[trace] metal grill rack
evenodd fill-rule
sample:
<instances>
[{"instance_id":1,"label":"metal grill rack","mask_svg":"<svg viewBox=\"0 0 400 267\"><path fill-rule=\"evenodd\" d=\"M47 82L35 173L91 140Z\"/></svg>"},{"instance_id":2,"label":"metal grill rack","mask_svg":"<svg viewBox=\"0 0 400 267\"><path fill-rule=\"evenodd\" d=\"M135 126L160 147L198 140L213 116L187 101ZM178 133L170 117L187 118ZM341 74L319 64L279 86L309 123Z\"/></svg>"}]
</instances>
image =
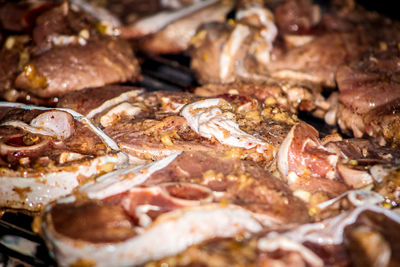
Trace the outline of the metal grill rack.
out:
<instances>
[{"instance_id":1,"label":"metal grill rack","mask_svg":"<svg viewBox=\"0 0 400 267\"><path fill-rule=\"evenodd\" d=\"M50 256L46 247L42 239L37 234L33 233L31 229L32 217L21 213L16 213L6 212L0 220L0 266L56 266L56 264Z\"/></svg>"},{"instance_id":2,"label":"metal grill rack","mask_svg":"<svg viewBox=\"0 0 400 267\"><path fill-rule=\"evenodd\" d=\"M138 85L150 90L179 91L189 91L198 85L198 84L192 75L189 68L190 60L187 56L182 55L164 56L143 56L139 54L138 56L141 63L143 80Z\"/></svg>"}]
</instances>

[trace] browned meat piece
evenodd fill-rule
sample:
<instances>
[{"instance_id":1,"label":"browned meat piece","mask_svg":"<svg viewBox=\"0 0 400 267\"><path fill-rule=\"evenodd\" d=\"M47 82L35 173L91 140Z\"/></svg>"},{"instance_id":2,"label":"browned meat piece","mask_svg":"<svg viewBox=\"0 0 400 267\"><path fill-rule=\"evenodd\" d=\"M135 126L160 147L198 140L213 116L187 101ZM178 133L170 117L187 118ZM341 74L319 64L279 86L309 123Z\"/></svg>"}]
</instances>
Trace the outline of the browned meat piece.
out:
<instances>
[{"instance_id":1,"label":"browned meat piece","mask_svg":"<svg viewBox=\"0 0 400 267\"><path fill-rule=\"evenodd\" d=\"M318 5L313 5L311 0L284 0L274 11L275 19L278 27L281 34L296 33L307 33L319 22L321 15L320 9Z\"/></svg>"},{"instance_id":2,"label":"browned meat piece","mask_svg":"<svg viewBox=\"0 0 400 267\"><path fill-rule=\"evenodd\" d=\"M302 199L311 204L316 201L325 200L343 193L351 188L355 189L372 188L377 192L381 191L383 195L391 195L390 199L396 202L399 200L389 193L391 184L394 193L398 188L392 183L397 178L393 173L395 168L398 164L397 160L400 154L396 149L389 147L382 147L375 143L365 139L343 139L337 134L326 136L321 141L318 137L318 133L313 127L303 122L301 122L292 127L279 149L277 156L277 166L283 177L292 190L296 191Z\"/></svg>"},{"instance_id":3,"label":"browned meat piece","mask_svg":"<svg viewBox=\"0 0 400 267\"><path fill-rule=\"evenodd\" d=\"M159 260L148 264L150 266L158 266L164 264L170 264L174 266L191 266L230 267L228 266L273 267L288 266L288 267L311 266L323 266L317 264L308 257L310 255L315 256L308 248L299 246L298 252L295 248L290 249L285 247L285 242L290 243L285 240L278 242L274 242L274 245L283 246L276 249L279 251L268 252L270 251L264 251L260 245L260 240L263 240L262 235L258 234L251 237L244 237L240 236L233 238L218 239L205 242L199 245L192 246L183 252L176 255ZM348 261L338 258L333 259L337 265L348 263ZM314 257L318 260L318 255ZM294 244L292 243L287 246Z\"/></svg>"},{"instance_id":4,"label":"browned meat piece","mask_svg":"<svg viewBox=\"0 0 400 267\"><path fill-rule=\"evenodd\" d=\"M72 0L73 3L86 8L88 10L92 10L91 13L97 13L98 8L105 9L119 21L118 30L123 38L133 40L137 49L152 54L178 53L184 51L188 48L190 39L195 33L197 28L203 23L215 21L224 21L227 15L233 6L234 1L204 0L184 1L134 1L130 0L126 1L108 1L105 5L100 1L92 1L92 6L81 0Z\"/></svg>"},{"instance_id":5,"label":"browned meat piece","mask_svg":"<svg viewBox=\"0 0 400 267\"><path fill-rule=\"evenodd\" d=\"M394 212L388 211L378 207L366 208L361 207L355 210L321 222L278 231L270 231L266 234L256 234L249 237L240 235L232 238L221 238L208 241L190 247L179 254L148 263L149 266L158 266L165 264L176 266L288 266L296 267L301 266L311 266L315 267L332 266L398 266L398 240L399 216Z\"/></svg>"},{"instance_id":6,"label":"browned meat piece","mask_svg":"<svg viewBox=\"0 0 400 267\"><path fill-rule=\"evenodd\" d=\"M24 16L26 12L26 7L27 3L24 3L24 7L20 6L23 4L17 5L14 3L9 2L2 5L0 9L0 24L2 29L4 29L12 31L21 31L25 28L27 27L24 20Z\"/></svg>"},{"instance_id":7,"label":"browned meat piece","mask_svg":"<svg viewBox=\"0 0 400 267\"><path fill-rule=\"evenodd\" d=\"M76 193L87 195L86 199L78 199L74 196L65 199L53 205L44 216L45 226L45 237L49 241L60 264L72 264L80 260L89 260L100 265L114 264L123 265L142 264L150 260L155 260L181 252L189 246L211 239L232 237L238 234L255 233L261 231L263 227L279 227L309 222L307 209L302 201L293 196L285 184L254 163L228 157L221 153L183 152L139 168L127 168L102 177L96 183L83 187ZM161 245L155 247L153 243L156 236ZM108 210L113 210L114 217L109 216ZM82 233L79 237L76 232Z\"/></svg>"},{"instance_id":8,"label":"browned meat piece","mask_svg":"<svg viewBox=\"0 0 400 267\"><path fill-rule=\"evenodd\" d=\"M390 143L400 143L400 138L399 134L400 124L399 106L400 104L400 53L397 45L389 45L382 43L381 49L372 53L368 53L361 61L339 68L337 75L337 81L340 92L339 96L338 123L343 131L350 131L357 137L361 137L367 135L377 138L381 144Z\"/></svg>"},{"instance_id":9,"label":"browned meat piece","mask_svg":"<svg viewBox=\"0 0 400 267\"><path fill-rule=\"evenodd\" d=\"M274 41L276 33L273 33L273 19L270 18L268 27L262 28L251 27L247 24L238 23L224 24L212 24L204 25L192 40L191 58L192 56L191 67L200 83L228 83L240 80L246 80L250 81L265 80L271 77L279 79L286 79L317 84L331 87L335 87L335 74L338 67L356 57L366 48L365 42L361 39L359 34L349 33L327 33L313 36L307 43L293 48L286 48ZM259 7L259 13L264 12Z\"/></svg>"},{"instance_id":10,"label":"browned meat piece","mask_svg":"<svg viewBox=\"0 0 400 267\"><path fill-rule=\"evenodd\" d=\"M334 27L327 24L326 19L318 23L319 12L315 8L310 1L302 1L288 0L282 2L275 10L275 21L272 14L268 15L265 8L258 4L250 5L239 8L236 12L236 19L225 23L203 25L193 39L190 54L192 58L191 67L198 81L203 84L210 83L229 83L242 80L253 81L267 80L268 77L305 82L332 88L336 87L335 78L338 67L348 63L357 58L371 46L380 42L400 39L400 24L366 11L356 11L358 18L353 21L346 21L346 16L338 15L333 11L329 11L324 17L331 15L331 20L350 25ZM370 31L371 28L379 28L383 31Z\"/></svg>"},{"instance_id":11,"label":"browned meat piece","mask_svg":"<svg viewBox=\"0 0 400 267\"><path fill-rule=\"evenodd\" d=\"M233 1L219 1L221 2L211 1L216 2L183 17L175 19L171 22L167 24L157 32L139 39L137 48L146 53L152 54L156 54L179 53L187 50L189 46L191 38L195 35L197 28L202 24L213 21L224 21L227 14L232 8ZM129 38L129 26L126 31ZM160 18L155 17L154 20L160 20ZM124 31L122 31L122 35L124 38ZM139 25L142 22L138 21Z\"/></svg>"},{"instance_id":12,"label":"browned meat piece","mask_svg":"<svg viewBox=\"0 0 400 267\"><path fill-rule=\"evenodd\" d=\"M202 25L198 30L197 34L193 37L191 49L189 50L191 58L191 68L199 82L203 84L210 83L230 83L235 81L248 80L252 81L256 80L266 80L266 77L260 74L263 69L271 60L272 43L277 35L277 29L273 22L273 15L268 9L257 6L240 9L236 14L237 20L226 23L210 23ZM254 16L256 19L254 23Z\"/></svg>"},{"instance_id":13,"label":"browned meat piece","mask_svg":"<svg viewBox=\"0 0 400 267\"><path fill-rule=\"evenodd\" d=\"M26 91L34 95L45 98L60 96L68 92L80 90L84 88L100 86L107 84L119 82L125 82L138 75L139 68L130 48L125 42L116 39L89 41L85 46L75 45L54 48L29 61L24 70L15 80L15 87Z\"/></svg>"},{"instance_id":14,"label":"browned meat piece","mask_svg":"<svg viewBox=\"0 0 400 267\"><path fill-rule=\"evenodd\" d=\"M129 44L114 36L114 31L103 22L99 22L89 15L75 8L71 9L67 2L58 5L46 2L38 7L34 6L14 4L19 11L25 11L23 18L28 17L31 22L29 28L23 27L21 32L16 35L6 32L4 44L1 52L0 95L8 101L18 101L49 105L54 105L58 97L70 91L80 90L87 87L101 86L112 83L131 81L138 79L140 68ZM8 4L0 7L0 11L6 12Z\"/></svg>"},{"instance_id":15,"label":"browned meat piece","mask_svg":"<svg viewBox=\"0 0 400 267\"><path fill-rule=\"evenodd\" d=\"M15 32L22 32L28 29L32 26L32 23L40 13L54 6L54 3L44 0L35 0L31 1L27 0L23 0L21 1L3 1L0 5L0 28L8 31Z\"/></svg>"},{"instance_id":16,"label":"browned meat piece","mask_svg":"<svg viewBox=\"0 0 400 267\"><path fill-rule=\"evenodd\" d=\"M340 92L339 101L358 114L364 114L374 109L395 101L400 98L400 51L396 44L389 47L386 43L382 43L382 50L372 54L367 54L361 61L356 62L349 66L344 66L339 69L337 75L337 81Z\"/></svg>"},{"instance_id":17,"label":"browned meat piece","mask_svg":"<svg viewBox=\"0 0 400 267\"><path fill-rule=\"evenodd\" d=\"M32 38L35 45L34 53L41 53L53 47L53 46L62 45L62 42L80 43L83 44L84 40L83 35L88 35L88 37L97 35L96 30L92 26L99 23L88 14L80 11L70 12L68 3L64 2L63 4L50 9L39 14L34 22L34 26L32 34ZM69 35L73 39L73 35L81 35L81 41L79 38L75 38L75 40L67 40ZM65 39L62 39L63 35Z\"/></svg>"},{"instance_id":18,"label":"browned meat piece","mask_svg":"<svg viewBox=\"0 0 400 267\"><path fill-rule=\"evenodd\" d=\"M268 73L273 77L283 79L289 79L303 81L307 81L331 87L335 87L335 75L338 68L342 64L347 63L359 56L359 53L366 49L364 45L360 40L358 36L352 33L332 33L320 36L308 43L302 46L290 49L286 53L279 55L267 65L265 67Z\"/></svg>"},{"instance_id":19,"label":"browned meat piece","mask_svg":"<svg viewBox=\"0 0 400 267\"><path fill-rule=\"evenodd\" d=\"M400 188L399 179L399 167L398 160L400 156L398 149L390 147L383 147L369 140L363 139L347 139L343 140L334 140L326 142L324 145L329 151L340 155L337 167L338 173L345 183L352 188L371 188L385 198L385 206L389 207L396 207L400 204L399 192Z\"/></svg>"},{"instance_id":20,"label":"browned meat piece","mask_svg":"<svg viewBox=\"0 0 400 267\"><path fill-rule=\"evenodd\" d=\"M375 186L373 190L382 195L385 199L385 206L389 207L398 207L400 204L400 170L398 165L388 165L377 165L371 168L370 172L373 177L375 182Z\"/></svg>"},{"instance_id":21,"label":"browned meat piece","mask_svg":"<svg viewBox=\"0 0 400 267\"><path fill-rule=\"evenodd\" d=\"M348 190L348 188L337 176L336 166L339 158L339 153L335 151L333 153L324 147L319 139L317 130L304 122L300 122L291 129L279 149L277 160L278 168L289 185L294 190L302 190L308 192L307 196L321 192L326 193L329 198L336 196Z\"/></svg>"},{"instance_id":22,"label":"browned meat piece","mask_svg":"<svg viewBox=\"0 0 400 267\"><path fill-rule=\"evenodd\" d=\"M179 9L193 4L199 1L195 0L179 0L175 1L145 0L110 0L106 1L98 0L91 0L87 1L81 0L71 0L72 3L78 6L83 7L87 10L93 9L93 11L104 10L108 11L111 15L115 16L119 20L121 24L126 25L131 24L140 19L144 17L153 15L159 12Z\"/></svg>"},{"instance_id":23,"label":"browned meat piece","mask_svg":"<svg viewBox=\"0 0 400 267\"><path fill-rule=\"evenodd\" d=\"M160 159L176 151L209 151L214 150L227 152L234 156L253 160L264 164L274 170L273 155L292 125L298 119L290 114L275 107L266 108L254 98L227 94L214 98L205 99L188 93L168 92L161 92L145 93L135 90L126 92L107 100L102 97L93 96L92 91L97 89L99 93L111 88L97 88L69 94L66 98L61 98L59 107L77 107L73 100L79 98L84 99L97 98L102 100L93 100L78 107L83 113L103 127L105 132L120 145L121 149L130 155L132 162ZM91 103L97 103L99 107L94 107ZM92 105L92 109L83 107Z\"/></svg>"},{"instance_id":24,"label":"browned meat piece","mask_svg":"<svg viewBox=\"0 0 400 267\"><path fill-rule=\"evenodd\" d=\"M390 262L391 254L391 250L390 245L386 239L378 232L371 228L367 226L359 226L353 228L347 235L348 245L350 249L351 256L355 266L391 266L388 264L393 264L393 266L400 264L399 260L394 260L394 262Z\"/></svg>"},{"instance_id":25,"label":"browned meat piece","mask_svg":"<svg viewBox=\"0 0 400 267\"><path fill-rule=\"evenodd\" d=\"M25 106L15 103L1 102L0 107L0 206L3 210L9 208L33 211L39 211L48 203L72 192L78 186L99 175L125 165L127 161L127 156L120 152L115 143L87 120L78 117L74 111L63 111L30 106Z\"/></svg>"},{"instance_id":26,"label":"browned meat piece","mask_svg":"<svg viewBox=\"0 0 400 267\"><path fill-rule=\"evenodd\" d=\"M67 94L60 98L59 102L57 104L58 107L66 107L85 115L88 115L93 110L97 108L102 105L109 100L118 99L117 97L121 95L126 95L126 98L120 100L125 101L129 99L130 95L129 91L138 90L130 94L136 96L140 94L144 93L144 89L128 86L124 86L110 85L99 88L89 88L76 92L72 92ZM110 108L113 104L118 104L110 102Z\"/></svg>"},{"instance_id":27,"label":"browned meat piece","mask_svg":"<svg viewBox=\"0 0 400 267\"><path fill-rule=\"evenodd\" d=\"M196 78L201 84L214 83L229 83L236 80L234 72L236 71L230 67L231 70L225 71L224 75L221 74L223 68L219 62L223 48L228 40L231 26L221 23L209 23L201 26L199 30L193 38L191 42L191 46L189 51L191 58L190 67ZM239 64L243 64L242 60L238 60ZM228 66L224 67L227 69Z\"/></svg>"},{"instance_id":28,"label":"browned meat piece","mask_svg":"<svg viewBox=\"0 0 400 267\"><path fill-rule=\"evenodd\" d=\"M123 241L137 234L134 229L131 220L122 207L114 205L115 206L101 206L101 204L95 201L91 202L79 204L75 207L71 205L63 205L55 206L52 212L52 216L53 222L57 231L70 237L71 238L89 241L94 243L113 242L118 242ZM77 218L81 223L76 223Z\"/></svg>"},{"instance_id":29,"label":"browned meat piece","mask_svg":"<svg viewBox=\"0 0 400 267\"><path fill-rule=\"evenodd\" d=\"M12 88L13 84L12 83L13 79L18 73L19 72L18 67L18 63L20 59L20 53L17 49L14 49L10 50L4 50L0 51L0 91L2 94L4 89L5 90Z\"/></svg>"},{"instance_id":30,"label":"browned meat piece","mask_svg":"<svg viewBox=\"0 0 400 267\"><path fill-rule=\"evenodd\" d=\"M248 161L241 161L236 158L224 159L225 155L217 153L217 156L213 156L207 153L184 153L166 167L147 179L143 184L150 185L159 184L164 182L173 183L189 182L199 184L207 187L214 191L221 192L221 196L216 199L221 202L225 200L230 203L241 206L255 213L266 214L282 222L293 223L306 222L308 218L303 206L302 202L292 196L289 189L280 180L265 172L265 170L255 163ZM228 177L238 177L232 179ZM218 155L223 157L221 160Z\"/></svg>"},{"instance_id":31,"label":"browned meat piece","mask_svg":"<svg viewBox=\"0 0 400 267\"><path fill-rule=\"evenodd\" d=\"M354 0L346 0L344 1L340 0L338 1L331 1L331 7L328 12L323 14L321 22L319 26L324 30L330 31L349 32L357 32L362 34L365 39L373 43L378 43L382 41L388 42L392 41L396 42L400 40L400 23L396 20L392 20L386 17L385 17L374 11L369 11L364 8ZM380 29L378 30L370 30L372 29ZM362 4L362 1L358 2Z\"/></svg>"},{"instance_id":32,"label":"browned meat piece","mask_svg":"<svg viewBox=\"0 0 400 267\"><path fill-rule=\"evenodd\" d=\"M400 264L400 258L398 254L399 245L398 240L398 222L381 214L378 214L370 212L366 212L361 214L356 225L354 224L345 230L346 246L351 260L355 266L396 266Z\"/></svg>"},{"instance_id":33,"label":"browned meat piece","mask_svg":"<svg viewBox=\"0 0 400 267\"><path fill-rule=\"evenodd\" d=\"M218 239L205 242L190 247L183 252L173 256L162 259L158 261L148 263L149 266L159 266L163 264L172 262L177 266L203 266L218 267L243 266L254 267L259 266L257 260L259 252L257 248L257 238L243 238L237 237L239 238Z\"/></svg>"},{"instance_id":34,"label":"browned meat piece","mask_svg":"<svg viewBox=\"0 0 400 267\"><path fill-rule=\"evenodd\" d=\"M299 83L286 82L277 80L275 81L271 79L271 80L263 82L240 82L225 84L206 84L200 87L195 88L194 93L200 96L207 97L216 96L224 94L236 94L256 97L259 101L263 102L267 105L272 105L277 106L285 110L288 110L294 113L298 111L312 111L318 108L318 99L323 99L320 87L310 86Z\"/></svg>"},{"instance_id":35,"label":"browned meat piece","mask_svg":"<svg viewBox=\"0 0 400 267\"><path fill-rule=\"evenodd\" d=\"M344 140L332 141L325 144L325 147L330 151L341 155L336 167L338 172L338 174L348 186L358 189L376 185L379 189L385 187L383 181L387 175L388 181L390 181L392 176L388 174L393 167L397 165L396 160L399 156L399 152L392 148L388 147L382 147L368 140L362 139L348 139Z\"/></svg>"}]
</instances>

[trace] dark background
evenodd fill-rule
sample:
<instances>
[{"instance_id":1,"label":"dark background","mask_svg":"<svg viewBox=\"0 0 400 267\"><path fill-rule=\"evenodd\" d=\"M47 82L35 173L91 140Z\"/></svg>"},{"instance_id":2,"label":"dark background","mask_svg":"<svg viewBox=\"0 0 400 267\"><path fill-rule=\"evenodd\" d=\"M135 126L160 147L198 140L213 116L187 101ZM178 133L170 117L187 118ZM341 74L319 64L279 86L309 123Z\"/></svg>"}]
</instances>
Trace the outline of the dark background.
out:
<instances>
[{"instance_id":1,"label":"dark background","mask_svg":"<svg viewBox=\"0 0 400 267\"><path fill-rule=\"evenodd\" d=\"M357 2L365 7L366 9L376 11L384 15L392 18L393 19L399 20L400 6L400 1L398 0L357 0Z\"/></svg>"}]
</instances>

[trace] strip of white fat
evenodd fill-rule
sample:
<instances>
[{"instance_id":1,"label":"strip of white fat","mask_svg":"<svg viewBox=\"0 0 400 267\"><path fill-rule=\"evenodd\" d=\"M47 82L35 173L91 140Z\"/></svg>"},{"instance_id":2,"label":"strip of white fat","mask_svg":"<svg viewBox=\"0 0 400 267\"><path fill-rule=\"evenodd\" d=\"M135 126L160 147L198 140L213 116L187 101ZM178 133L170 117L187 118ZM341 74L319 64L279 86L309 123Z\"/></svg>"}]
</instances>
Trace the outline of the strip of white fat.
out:
<instances>
[{"instance_id":1,"label":"strip of white fat","mask_svg":"<svg viewBox=\"0 0 400 267\"><path fill-rule=\"evenodd\" d=\"M274 22L273 14L267 9L258 6L246 7L248 8L240 9L236 14L236 19L238 20L255 15L258 17L261 25L260 34L267 44L267 47L265 47L256 52L257 58L260 62L264 64L268 64L270 60L270 53L273 47L273 42L278 34L278 30Z\"/></svg>"},{"instance_id":2,"label":"strip of white fat","mask_svg":"<svg viewBox=\"0 0 400 267\"><path fill-rule=\"evenodd\" d=\"M232 118L233 114L228 111L223 111L220 107L227 107L231 108L230 104L226 100L217 98L198 101L187 105L182 109L181 114L187 121L189 126L197 133L203 137L208 138L216 138L220 143L235 147L241 147L247 149L257 147L257 152L262 153L268 149L268 144L261 140L241 130L236 122Z\"/></svg>"},{"instance_id":3,"label":"strip of white fat","mask_svg":"<svg viewBox=\"0 0 400 267\"><path fill-rule=\"evenodd\" d=\"M144 183L151 175L157 171L162 169L169 165L177 156L181 154L180 151L160 160L151 163L146 165L131 167L126 168L117 170L104 175L100 177L94 182L87 184L79 189L80 192L86 193L89 198L98 199L104 198L124 192L137 185Z\"/></svg>"},{"instance_id":4,"label":"strip of white fat","mask_svg":"<svg viewBox=\"0 0 400 267\"><path fill-rule=\"evenodd\" d=\"M142 227L147 227L151 225L152 221L151 217L147 215L147 212L152 211L156 211L160 210L160 207L158 206L147 204L143 204L145 205L140 205L136 207L135 214L136 216L139 220L139 225Z\"/></svg>"},{"instance_id":5,"label":"strip of white fat","mask_svg":"<svg viewBox=\"0 0 400 267\"><path fill-rule=\"evenodd\" d=\"M48 136L55 137L55 133L49 129L41 128L34 127L29 125L24 122L15 120L10 120L12 121L7 121L1 124L0 126L11 126L17 128L19 128L27 132L29 132L35 134L39 134Z\"/></svg>"},{"instance_id":6,"label":"strip of white fat","mask_svg":"<svg viewBox=\"0 0 400 267\"><path fill-rule=\"evenodd\" d=\"M325 262L312 251L306 247L302 244L294 241L286 237L273 232L266 237L259 240L257 244L258 249L262 251L273 252L277 250L291 251L299 253L302 257L310 266L315 267L323 267Z\"/></svg>"},{"instance_id":7,"label":"strip of white fat","mask_svg":"<svg viewBox=\"0 0 400 267\"><path fill-rule=\"evenodd\" d=\"M199 10L206 7L218 2L218 0L207 0L203 1L200 1L192 5L174 11L166 12L168 11L160 12L155 15L147 17L136 22L129 27L136 29L136 31L140 33L140 35L146 35L158 32L160 30L171 23L175 21Z\"/></svg>"},{"instance_id":8,"label":"strip of white fat","mask_svg":"<svg viewBox=\"0 0 400 267\"><path fill-rule=\"evenodd\" d=\"M50 42L54 45L57 46L61 46L80 43L80 39L79 36L69 35L51 35L49 38ZM86 41L87 40L83 39L83 44L81 45L86 45Z\"/></svg>"},{"instance_id":9,"label":"strip of white fat","mask_svg":"<svg viewBox=\"0 0 400 267\"><path fill-rule=\"evenodd\" d=\"M337 216L317 223L307 224L301 225L290 231L282 234L294 241L302 243L307 242L322 245L340 245L343 241L343 234L346 227L355 223L361 213L369 211L384 215L400 225L400 214L379 206L373 205L363 205L351 211L344 212Z\"/></svg>"},{"instance_id":10,"label":"strip of white fat","mask_svg":"<svg viewBox=\"0 0 400 267\"><path fill-rule=\"evenodd\" d=\"M223 206L216 204L206 206L194 207L173 211L159 216L155 222L149 227L144 229L142 233L123 242L97 244L60 237L60 235L53 234L52 228L44 226L44 232L45 238L50 241L58 263L62 266L68 266L80 259L86 259L91 262L94 261L96 266L124 266L139 265L152 260L156 260L182 252L190 246L218 237L225 238L232 237L240 233L245 232L256 233L262 230L262 226L253 216L251 212L236 206ZM154 244L156 239L157 245Z\"/></svg>"},{"instance_id":11,"label":"strip of white fat","mask_svg":"<svg viewBox=\"0 0 400 267\"><path fill-rule=\"evenodd\" d=\"M66 112L70 114L74 117L74 119L78 120L82 122L91 128L95 134L99 136L110 148L116 151L119 151L120 149L116 143L108 136L101 130L92 123L88 118L81 114L71 109L63 108L50 108L24 104L12 102L4 102L0 101L0 108L3 107L7 107L24 109L29 110L57 110Z\"/></svg>"},{"instance_id":12,"label":"strip of white fat","mask_svg":"<svg viewBox=\"0 0 400 267\"><path fill-rule=\"evenodd\" d=\"M62 152L59 156L58 161L61 165L62 164L73 161L81 159L85 157L83 154L72 152Z\"/></svg>"},{"instance_id":13,"label":"strip of white fat","mask_svg":"<svg viewBox=\"0 0 400 267\"><path fill-rule=\"evenodd\" d=\"M274 22L273 14L268 10L268 9L257 6L251 6L253 7L249 7L241 9L236 13L236 19L239 20L244 19L242 18L250 17L254 15L258 16L260 22L262 26L263 26L267 29L266 30L263 36L268 43L271 44L271 48L272 47L272 43L275 39L278 33L278 30Z\"/></svg>"},{"instance_id":14,"label":"strip of white fat","mask_svg":"<svg viewBox=\"0 0 400 267\"><path fill-rule=\"evenodd\" d=\"M70 0L71 4L72 4L78 7L100 21L106 21L112 24L113 27L117 27L122 25L122 24L118 18L112 14L106 9L90 4L88 1L82 0Z\"/></svg>"},{"instance_id":15,"label":"strip of white fat","mask_svg":"<svg viewBox=\"0 0 400 267\"><path fill-rule=\"evenodd\" d=\"M138 96L142 91L143 90L133 90L131 91L125 92L116 97L113 98L106 101L102 104L96 108L91 110L85 117L92 118L97 114L100 113L109 108L116 105L129 100Z\"/></svg>"},{"instance_id":16,"label":"strip of white fat","mask_svg":"<svg viewBox=\"0 0 400 267\"><path fill-rule=\"evenodd\" d=\"M111 109L105 114L100 118L100 122L103 127L105 127L112 126L115 121L119 120L120 117L125 116L123 115L133 117L140 113L142 110L141 108L137 106L133 106L132 104L125 102L116 106Z\"/></svg>"},{"instance_id":17,"label":"strip of white fat","mask_svg":"<svg viewBox=\"0 0 400 267\"><path fill-rule=\"evenodd\" d=\"M289 165L288 160L290 146L294 137L294 131L296 127L296 125L294 125L289 132L282 143L278 151L277 156L277 166L283 177L287 177L289 169Z\"/></svg>"},{"instance_id":18,"label":"strip of white fat","mask_svg":"<svg viewBox=\"0 0 400 267\"><path fill-rule=\"evenodd\" d=\"M182 3L178 0L161 0L161 5L163 8L176 9L181 8L183 7L183 3Z\"/></svg>"},{"instance_id":19,"label":"strip of white fat","mask_svg":"<svg viewBox=\"0 0 400 267\"><path fill-rule=\"evenodd\" d=\"M381 195L377 193L372 191L362 190L349 190L335 198L326 201L318 204L317 207L321 210L325 209L340 200L346 197L347 197L350 202L355 206L372 205L381 203L385 200L384 199Z\"/></svg>"},{"instance_id":20,"label":"strip of white fat","mask_svg":"<svg viewBox=\"0 0 400 267\"><path fill-rule=\"evenodd\" d=\"M0 177L0 207L9 207L17 209L36 210L40 210L43 206L56 199L71 193L73 189L80 184L79 180L85 177L88 178L99 174L105 164L115 164L116 168L124 166L127 160L126 155L121 152L116 154L108 155L95 158L89 161L81 162L75 165L69 165L67 169L60 168L58 172L51 172L38 177Z\"/></svg>"},{"instance_id":21,"label":"strip of white fat","mask_svg":"<svg viewBox=\"0 0 400 267\"><path fill-rule=\"evenodd\" d=\"M21 151L21 147L17 146L8 145L6 142L6 140L2 139L4 140L0 140L0 153L3 155L10 153L19 152ZM23 149L24 152L35 151L37 151L44 147L48 145L49 141L48 139L41 139L40 142L34 144L30 146L24 146Z\"/></svg>"},{"instance_id":22,"label":"strip of white fat","mask_svg":"<svg viewBox=\"0 0 400 267\"><path fill-rule=\"evenodd\" d=\"M387 168L382 165L378 164L373 166L372 166L369 171L374 180L378 183L381 183L388 174L389 176L390 171L392 171L392 169L391 168Z\"/></svg>"},{"instance_id":23,"label":"strip of white fat","mask_svg":"<svg viewBox=\"0 0 400 267\"><path fill-rule=\"evenodd\" d=\"M17 120L7 121L1 124L1 126L11 126L16 128L20 128L24 130L35 134L39 134L51 136L60 140L66 139L72 135L73 131L72 116L68 113L55 110L44 112L32 119L29 125L22 121Z\"/></svg>"},{"instance_id":24,"label":"strip of white fat","mask_svg":"<svg viewBox=\"0 0 400 267\"><path fill-rule=\"evenodd\" d=\"M129 160L130 164L134 165L141 165L147 162L146 161L142 159L144 158L159 159L170 155L176 152L180 152L180 149L174 149L170 148L166 149L150 148L145 148L124 143L120 143L120 145L121 149L127 152L129 157ZM132 155L136 155L137 156L132 156Z\"/></svg>"},{"instance_id":25,"label":"strip of white fat","mask_svg":"<svg viewBox=\"0 0 400 267\"><path fill-rule=\"evenodd\" d=\"M235 56L241 47L242 44L246 38L250 33L249 27L241 24L238 24L232 32L228 41L224 47L220 57L219 64L220 73L220 77L222 80L226 79L228 75L230 70L233 66L235 61Z\"/></svg>"}]
</instances>

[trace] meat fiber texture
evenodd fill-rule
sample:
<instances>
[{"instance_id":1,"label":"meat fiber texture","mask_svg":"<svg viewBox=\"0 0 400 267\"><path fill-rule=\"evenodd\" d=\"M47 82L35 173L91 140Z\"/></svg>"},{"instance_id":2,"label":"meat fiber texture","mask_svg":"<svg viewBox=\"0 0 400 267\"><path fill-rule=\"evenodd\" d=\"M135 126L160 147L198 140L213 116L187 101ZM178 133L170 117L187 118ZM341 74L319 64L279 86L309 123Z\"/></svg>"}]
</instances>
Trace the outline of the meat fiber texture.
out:
<instances>
[{"instance_id":1,"label":"meat fiber texture","mask_svg":"<svg viewBox=\"0 0 400 267\"><path fill-rule=\"evenodd\" d=\"M144 166L122 169L99 178L97 182L83 186L76 194L60 200L47 208L43 218L43 233L60 265L68 265L80 262L90 262L96 266L119 265L136 265L179 253L191 245L219 237L232 237L239 233L256 233L265 227L271 227L284 224L291 225L309 221L307 210L303 202L294 197L285 184L252 162L229 158L220 153L190 152L181 152ZM158 245L154 246L155 237Z\"/></svg>"},{"instance_id":2,"label":"meat fiber texture","mask_svg":"<svg viewBox=\"0 0 400 267\"><path fill-rule=\"evenodd\" d=\"M23 105L18 103L0 102L0 171L1 175L0 182L0 207L6 209L19 209L30 211L40 211L45 205L54 200L70 193L78 186L83 184L99 175L123 166L127 163L127 156L121 152L114 142L88 120L80 114L68 109L62 110Z\"/></svg>"}]
</instances>

